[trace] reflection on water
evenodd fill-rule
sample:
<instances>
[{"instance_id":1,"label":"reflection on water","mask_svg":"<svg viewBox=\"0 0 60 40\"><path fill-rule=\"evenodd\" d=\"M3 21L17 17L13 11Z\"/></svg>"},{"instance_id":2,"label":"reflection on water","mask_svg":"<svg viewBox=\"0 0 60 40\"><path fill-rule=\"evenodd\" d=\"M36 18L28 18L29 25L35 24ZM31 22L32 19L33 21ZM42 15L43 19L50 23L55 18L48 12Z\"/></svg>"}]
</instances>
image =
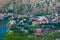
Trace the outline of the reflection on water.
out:
<instances>
[{"instance_id":1,"label":"reflection on water","mask_svg":"<svg viewBox=\"0 0 60 40\"><path fill-rule=\"evenodd\" d=\"M7 29L8 29L6 25L7 25L8 21L8 19L3 19L5 20L0 20L0 40L3 40L7 33Z\"/></svg>"}]
</instances>

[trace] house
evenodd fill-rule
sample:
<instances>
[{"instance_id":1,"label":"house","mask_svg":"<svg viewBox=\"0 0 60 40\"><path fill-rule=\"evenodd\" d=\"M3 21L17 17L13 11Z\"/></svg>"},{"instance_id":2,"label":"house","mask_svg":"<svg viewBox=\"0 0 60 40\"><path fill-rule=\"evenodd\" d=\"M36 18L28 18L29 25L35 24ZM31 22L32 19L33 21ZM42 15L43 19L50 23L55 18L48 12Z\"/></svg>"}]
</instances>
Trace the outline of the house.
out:
<instances>
[{"instance_id":1,"label":"house","mask_svg":"<svg viewBox=\"0 0 60 40\"><path fill-rule=\"evenodd\" d=\"M0 14L0 19L4 19L4 14Z\"/></svg>"},{"instance_id":2,"label":"house","mask_svg":"<svg viewBox=\"0 0 60 40\"><path fill-rule=\"evenodd\" d=\"M37 21L33 21L32 24L33 25L37 25L39 23Z\"/></svg>"},{"instance_id":3,"label":"house","mask_svg":"<svg viewBox=\"0 0 60 40\"><path fill-rule=\"evenodd\" d=\"M36 29L36 34L41 34L42 32L42 30L40 29Z\"/></svg>"},{"instance_id":4,"label":"house","mask_svg":"<svg viewBox=\"0 0 60 40\"><path fill-rule=\"evenodd\" d=\"M8 26L10 26L10 28L13 24L17 23L13 20L10 20L9 24L8 22Z\"/></svg>"},{"instance_id":5,"label":"house","mask_svg":"<svg viewBox=\"0 0 60 40\"><path fill-rule=\"evenodd\" d=\"M48 19L44 16L39 16L37 20L39 24L43 24L48 23Z\"/></svg>"}]
</instances>

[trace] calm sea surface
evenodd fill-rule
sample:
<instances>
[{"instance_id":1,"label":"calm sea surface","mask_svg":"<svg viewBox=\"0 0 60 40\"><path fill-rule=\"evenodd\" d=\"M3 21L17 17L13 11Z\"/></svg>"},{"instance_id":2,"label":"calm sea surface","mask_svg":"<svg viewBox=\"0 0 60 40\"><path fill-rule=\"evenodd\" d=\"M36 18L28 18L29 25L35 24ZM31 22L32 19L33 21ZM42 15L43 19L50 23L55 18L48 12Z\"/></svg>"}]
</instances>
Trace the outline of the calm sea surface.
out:
<instances>
[{"instance_id":1,"label":"calm sea surface","mask_svg":"<svg viewBox=\"0 0 60 40\"><path fill-rule=\"evenodd\" d=\"M0 20L0 40L4 40L4 39L8 32L8 26L7 28L8 19L7 18L3 20Z\"/></svg>"}]
</instances>

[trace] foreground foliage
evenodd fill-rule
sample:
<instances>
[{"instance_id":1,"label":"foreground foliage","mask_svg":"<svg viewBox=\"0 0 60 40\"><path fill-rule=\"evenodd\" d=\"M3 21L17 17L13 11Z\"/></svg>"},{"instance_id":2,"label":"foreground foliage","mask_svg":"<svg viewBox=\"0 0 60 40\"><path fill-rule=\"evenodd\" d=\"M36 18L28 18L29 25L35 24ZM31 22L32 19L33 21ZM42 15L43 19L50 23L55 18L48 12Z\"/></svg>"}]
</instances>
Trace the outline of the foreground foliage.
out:
<instances>
[{"instance_id":1,"label":"foreground foliage","mask_svg":"<svg viewBox=\"0 0 60 40\"><path fill-rule=\"evenodd\" d=\"M60 38L60 33L58 32L53 32L45 35L45 34L33 35L27 34L29 33L15 31L10 33L6 36L5 40L44 40L42 39L49 40L55 40L56 38Z\"/></svg>"}]
</instances>

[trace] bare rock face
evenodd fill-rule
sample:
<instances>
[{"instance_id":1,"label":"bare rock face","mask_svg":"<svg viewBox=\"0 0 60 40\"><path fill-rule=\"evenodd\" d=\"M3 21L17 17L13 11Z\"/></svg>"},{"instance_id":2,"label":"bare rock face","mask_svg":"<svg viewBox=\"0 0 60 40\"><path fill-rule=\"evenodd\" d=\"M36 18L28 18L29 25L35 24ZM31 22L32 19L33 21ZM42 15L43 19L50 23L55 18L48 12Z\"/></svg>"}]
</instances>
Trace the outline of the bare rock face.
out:
<instances>
[{"instance_id":1,"label":"bare rock face","mask_svg":"<svg viewBox=\"0 0 60 40\"><path fill-rule=\"evenodd\" d=\"M11 0L0 0L0 9L2 9L2 8L6 3L10 1Z\"/></svg>"}]
</instances>

